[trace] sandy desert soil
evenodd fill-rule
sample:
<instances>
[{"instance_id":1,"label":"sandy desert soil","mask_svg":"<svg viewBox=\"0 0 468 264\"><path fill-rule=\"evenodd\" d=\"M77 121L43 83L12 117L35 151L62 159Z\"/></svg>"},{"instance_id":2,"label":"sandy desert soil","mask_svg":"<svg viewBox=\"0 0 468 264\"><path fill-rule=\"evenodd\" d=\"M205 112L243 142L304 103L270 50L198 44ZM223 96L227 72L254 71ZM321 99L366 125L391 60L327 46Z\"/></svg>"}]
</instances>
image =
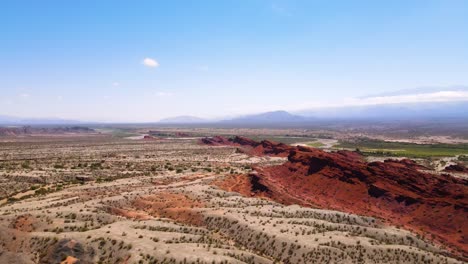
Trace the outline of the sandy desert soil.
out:
<instances>
[{"instance_id":1,"label":"sandy desert soil","mask_svg":"<svg viewBox=\"0 0 468 264\"><path fill-rule=\"evenodd\" d=\"M202 146L195 140L127 140L111 138L81 136L73 140L50 138L32 138L0 143L0 198L5 199L0 207L0 263L462 263L440 247L408 231L386 224L379 219L315 208L281 204L265 197L251 197L246 193L239 193L219 187L219 182L228 177L238 177L238 184L242 184L242 176L252 172L252 166L270 166L283 164L286 158L254 157L238 152L234 146Z\"/></svg>"}]
</instances>

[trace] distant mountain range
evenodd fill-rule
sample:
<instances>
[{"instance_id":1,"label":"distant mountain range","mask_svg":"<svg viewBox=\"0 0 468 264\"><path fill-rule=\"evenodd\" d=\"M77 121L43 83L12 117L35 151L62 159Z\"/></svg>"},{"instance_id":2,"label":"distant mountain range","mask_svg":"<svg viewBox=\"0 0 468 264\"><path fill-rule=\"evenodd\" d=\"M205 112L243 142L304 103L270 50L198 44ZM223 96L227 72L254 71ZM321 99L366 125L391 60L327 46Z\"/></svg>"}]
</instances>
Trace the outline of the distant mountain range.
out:
<instances>
[{"instance_id":1,"label":"distant mountain range","mask_svg":"<svg viewBox=\"0 0 468 264\"><path fill-rule=\"evenodd\" d=\"M452 86L448 87L425 87L378 94L355 99L354 105L349 105L302 110L297 112L299 115L323 118L357 119L403 120L401 119L423 118L427 119L448 118L468 118L468 86Z\"/></svg>"},{"instance_id":2,"label":"distant mountain range","mask_svg":"<svg viewBox=\"0 0 468 264\"><path fill-rule=\"evenodd\" d=\"M353 106L326 108L300 111L299 114L305 116L314 117L322 119L362 119L397 120L405 120L417 118L431 119L444 118L468 118L468 102L444 102L442 103L411 103L391 104L360 106Z\"/></svg>"},{"instance_id":3,"label":"distant mountain range","mask_svg":"<svg viewBox=\"0 0 468 264\"><path fill-rule=\"evenodd\" d=\"M285 111L273 111L271 112L267 112L258 114L248 115L232 119L220 121L222 123L232 123L230 124L236 123L241 124L264 123L281 123L302 122L307 121L307 118L303 116L295 115Z\"/></svg>"},{"instance_id":4,"label":"distant mountain range","mask_svg":"<svg viewBox=\"0 0 468 264\"><path fill-rule=\"evenodd\" d=\"M19 117L9 116L0 115L0 125L8 125L12 126L19 125L62 125L77 124L81 124L85 122L74 120L63 119L57 118L23 118Z\"/></svg>"},{"instance_id":5,"label":"distant mountain range","mask_svg":"<svg viewBox=\"0 0 468 264\"><path fill-rule=\"evenodd\" d=\"M309 120L306 117L292 114L288 112L280 110L281 111L274 111L242 116L234 118L217 120L212 120L200 118L192 116L179 116L160 120L158 123L166 124L197 124L206 123L229 124L257 124L280 123L302 122Z\"/></svg>"},{"instance_id":6,"label":"distant mountain range","mask_svg":"<svg viewBox=\"0 0 468 264\"><path fill-rule=\"evenodd\" d=\"M247 125L258 125L293 124L297 126L305 123L310 124L317 121L342 119L341 120L393 121L417 119L459 119L468 120L468 86L452 86L450 87L426 87L379 94L354 99L351 103L335 106L306 109L300 111L288 112L281 110L214 120L187 115L162 119L156 124L203 124L236 126ZM42 119L20 118L0 115L0 125L54 125L85 124L81 121L52 118ZM94 122L86 122L89 124Z\"/></svg>"},{"instance_id":7,"label":"distant mountain range","mask_svg":"<svg viewBox=\"0 0 468 264\"><path fill-rule=\"evenodd\" d=\"M391 104L360 106L349 106L306 110L295 113L291 113L284 111L275 111L243 116L235 118L217 121L212 121L199 118L192 118L188 119L180 118L169 119L173 122L164 121L159 123L184 124L203 124L236 125L263 125L282 124L286 125L291 124L311 123L320 121L333 120L357 120L380 121L398 121L416 119L432 120L441 119L459 119L468 120L468 102L446 102L442 103L413 103Z\"/></svg>"},{"instance_id":8,"label":"distant mountain range","mask_svg":"<svg viewBox=\"0 0 468 264\"><path fill-rule=\"evenodd\" d=\"M160 123L201 123L210 122L209 120L193 116L176 116L178 117L174 117L162 119L158 122Z\"/></svg>"}]
</instances>

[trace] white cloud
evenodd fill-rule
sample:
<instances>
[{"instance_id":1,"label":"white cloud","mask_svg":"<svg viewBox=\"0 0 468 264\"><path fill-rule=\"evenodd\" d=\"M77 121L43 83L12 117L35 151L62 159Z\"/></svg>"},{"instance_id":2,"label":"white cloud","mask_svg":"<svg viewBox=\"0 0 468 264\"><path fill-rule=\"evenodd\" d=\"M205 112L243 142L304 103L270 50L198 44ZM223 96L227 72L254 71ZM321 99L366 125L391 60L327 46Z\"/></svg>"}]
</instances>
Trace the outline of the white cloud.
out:
<instances>
[{"instance_id":1,"label":"white cloud","mask_svg":"<svg viewBox=\"0 0 468 264\"><path fill-rule=\"evenodd\" d=\"M118 82L113 82L112 86L113 85L115 87L119 86L121 84Z\"/></svg>"},{"instance_id":2,"label":"white cloud","mask_svg":"<svg viewBox=\"0 0 468 264\"><path fill-rule=\"evenodd\" d=\"M292 111L318 110L322 109L346 107L353 107L379 105L404 104L427 103L465 102L468 102L468 91L450 91L443 91L423 93L419 93L402 95L382 96L378 96L363 98L346 98L329 101L311 101L299 103L292 105L287 104L283 105L274 104L270 105L265 104L247 105L228 107L225 109L234 114L244 114L259 113L269 111L274 111L279 109L283 110Z\"/></svg>"},{"instance_id":3,"label":"white cloud","mask_svg":"<svg viewBox=\"0 0 468 264\"><path fill-rule=\"evenodd\" d=\"M164 92L160 91L158 92L157 92L154 94L158 97L166 97L173 96L173 93L168 92Z\"/></svg>"},{"instance_id":4,"label":"white cloud","mask_svg":"<svg viewBox=\"0 0 468 264\"><path fill-rule=\"evenodd\" d=\"M355 105L376 105L387 104L410 103L440 102L464 101L468 101L468 92L464 91L440 91L438 92L428 93L412 94L408 95L386 96L381 96L366 98L359 99L353 98L348 100L347 102L345 101L346 104Z\"/></svg>"},{"instance_id":5,"label":"white cloud","mask_svg":"<svg viewBox=\"0 0 468 264\"><path fill-rule=\"evenodd\" d=\"M345 98L341 100L325 102L307 102L293 106L287 109L294 110L300 110L314 108L328 108L356 106L386 105L392 104L413 103L432 103L455 102L468 101L468 91L439 91L437 92L412 94L389 96L379 96L363 98Z\"/></svg>"},{"instance_id":6,"label":"white cloud","mask_svg":"<svg viewBox=\"0 0 468 264\"><path fill-rule=\"evenodd\" d=\"M19 96L23 98L31 97L30 96L30 94L26 93L21 93Z\"/></svg>"},{"instance_id":7,"label":"white cloud","mask_svg":"<svg viewBox=\"0 0 468 264\"><path fill-rule=\"evenodd\" d=\"M160 64L155 60L151 58L145 58L144 60L143 58L142 64L148 67L153 67L151 68L159 67Z\"/></svg>"},{"instance_id":8,"label":"white cloud","mask_svg":"<svg viewBox=\"0 0 468 264\"><path fill-rule=\"evenodd\" d=\"M57 98L58 101L62 101L63 97L64 96L58 95Z\"/></svg>"}]
</instances>

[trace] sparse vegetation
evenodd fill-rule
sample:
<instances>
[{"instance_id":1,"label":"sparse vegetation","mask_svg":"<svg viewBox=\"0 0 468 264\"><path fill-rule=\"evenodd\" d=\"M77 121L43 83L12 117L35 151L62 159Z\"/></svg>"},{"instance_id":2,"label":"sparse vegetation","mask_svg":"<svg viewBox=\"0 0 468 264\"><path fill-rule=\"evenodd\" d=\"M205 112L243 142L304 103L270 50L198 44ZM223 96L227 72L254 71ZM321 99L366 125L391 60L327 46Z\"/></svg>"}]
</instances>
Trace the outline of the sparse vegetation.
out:
<instances>
[{"instance_id":1,"label":"sparse vegetation","mask_svg":"<svg viewBox=\"0 0 468 264\"><path fill-rule=\"evenodd\" d=\"M237 151L235 147L213 148L197 144L195 140L131 141L114 136L105 139L83 138L61 141L29 142L27 148L20 142L1 143L0 156L4 158L0 163L0 193L4 198L0 211L0 224L10 230L18 229L29 234L27 238L16 236L0 236L0 248L5 253L5 246L20 241L43 262L50 262L55 251L60 262L69 257L61 245L74 245L80 248L73 252L82 252L81 258L91 263L117 263L125 261L133 263L231 263L236 260L247 263L310 263L315 261L341 263L402 263L455 263L454 259L441 255L441 250L429 243L427 238L396 229L385 229L377 219L338 212L298 207L288 207L265 199L244 197L234 192L226 192L214 186L213 181L254 171L256 167L282 164L286 159L272 159L265 157L250 157ZM299 141L309 142L318 135L302 136ZM285 136L287 140L297 143L297 137ZM62 239L66 236L73 239L74 244ZM196 252L203 252L204 261Z\"/></svg>"}]
</instances>

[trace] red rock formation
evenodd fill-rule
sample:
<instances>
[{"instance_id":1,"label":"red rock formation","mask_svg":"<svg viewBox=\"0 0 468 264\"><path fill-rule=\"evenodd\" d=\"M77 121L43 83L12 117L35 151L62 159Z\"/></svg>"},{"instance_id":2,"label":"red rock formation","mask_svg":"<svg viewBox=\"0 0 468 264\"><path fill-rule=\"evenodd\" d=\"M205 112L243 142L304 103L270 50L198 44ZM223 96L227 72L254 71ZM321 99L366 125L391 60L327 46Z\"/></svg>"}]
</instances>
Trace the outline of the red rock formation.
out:
<instances>
[{"instance_id":1,"label":"red rock formation","mask_svg":"<svg viewBox=\"0 0 468 264\"><path fill-rule=\"evenodd\" d=\"M452 164L454 165L450 165L445 168L444 171L450 172L461 173L468 173L468 168L462 164Z\"/></svg>"},{"instance_id":2,"label":"red rock formation","mask_svg":"<svg viewBox=\"0 0 468 264\"><path fill-rule=\"evenodd\" d=\"M262 140L260 144L253 148L249 151L246 152L249 154L259 156L265 155L269 156L286 157L288 156L290 151L293 149L292 147L282 143L276 143L266 140Z\"/></svg>"},{"instance_id":3,"label":"red rock formation","mask_svg":"<svg viewBox=\"0 0 468 264\"><path fill-rule=\"evenodd\" d=\"M327 152L317 149L305 147L293 147L266 141L251 143L245 139L230 140L230 142L245 142L251 149L250 153L282 156L288 153L288 162L282 165L267 167L256 167L257 174L256 184L268 191L268 197L282 203L289 204L299 204L337 210L382 218L395 225L401 225L421 234L429 234L435 239L467 256L468 232L468 181L450 176L425 173L418 170L424 168L410 160L387 160L383 162L366 162L359 153L347 151Z\"/></svg>"},{"instance_id":4,"label":"red rock formation","mask_svg":"<svg viewBox=\"0 0 468 264\"><path fill-rule=\"evenodd\" d=\"M213 146L232 145L234 145L227 138L220 136L215 136L213 137L207 137L200 139L200 143Z\"/></svg>"},{"instance_id":5,"label":"red rock formation","mask_svg":"<svg viewBox=\"0 0 468 264\"><path fill-rule=\"evenodd\" d=\"M237 146L239 151L251 155L257 156L261 156L266 155L271 156L288 157L289 152L294 148L282 143L276 143L271 141L265 140L258 142L248 138L244 137L237 136L233 138L227 138L220 136L214 136L216 137L205 138L201 139L201 143L214 146L227 145L233 146Z\"/></svg>"}]
</instances>

